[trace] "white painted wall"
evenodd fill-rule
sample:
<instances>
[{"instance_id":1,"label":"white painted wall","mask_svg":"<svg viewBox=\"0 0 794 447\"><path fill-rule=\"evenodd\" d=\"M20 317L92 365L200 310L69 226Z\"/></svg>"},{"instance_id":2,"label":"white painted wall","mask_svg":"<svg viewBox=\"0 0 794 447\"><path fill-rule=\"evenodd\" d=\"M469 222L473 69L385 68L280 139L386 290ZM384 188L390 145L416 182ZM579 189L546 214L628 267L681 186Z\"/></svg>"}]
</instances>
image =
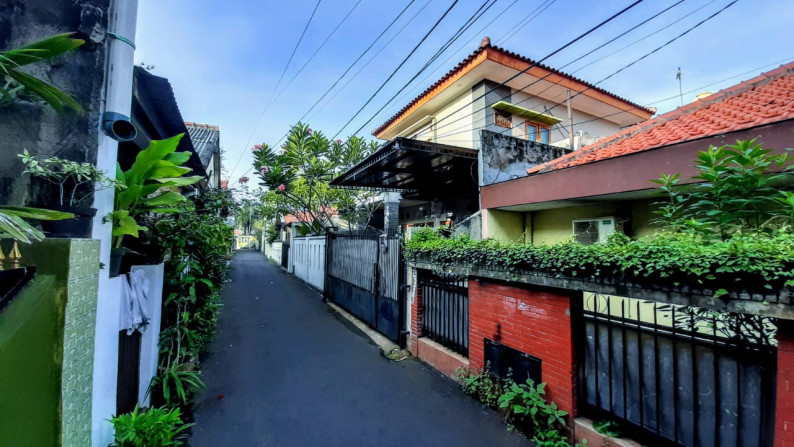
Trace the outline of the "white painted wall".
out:
<instances>
[{"instance_id":1,"label":"white painted wall","mask_svg":"<svg viewBox=\"0 0 794 447\"><path fill-rule=\"evenodd\" d=\"M293 267L295 275L320 290L324 290L325 269L326 239L323 235L311 237L294 238L290 247L290 261Z\"/></svg>"},{"instance_id":2,"label":"white painted wall","mask_svg":"<svg viewBox=\"0 0 794 447\"><path fill-rule=\"evenodd\" d=\"M480 145L472 143L472 134L471 134L473 118L472 91L470 89L448 103L435 114L436 121L440 121L435 142L473 149Z\"/></svg>"},{"instance_id":3,"label":"white painted wall","mask_svg":"<svg viewBox=\"0 0 794 447\"><path fill-rule=\"evenodd\" d=\"M122 282L127 280L122 276L108 279L106 269L104 275L104 281L100 280L100 290L97 308L97 317L95 337L92 413L92 444L96 447L105 447L113 441L113 428L108 419L115 415L117 387L120 301Z\"/></svg>"},{"instance_id":4,"label":"white painted wall","mask_svg":"<svg viewBox=\"0 0 794 447\"><path fill-rule=\"evenodd\" d=\"M151 318L150 323L145 329L142 335L141 346L138 401L143 406L148 406L150 401L147 391L152 378L157 375L158 358L159 350L158 346L162 311L162 299L164 272L164 263L156 265L133 266L132 271L144 271L149 282L146 305L148 313Z\"/></svg>"}]
</instances>

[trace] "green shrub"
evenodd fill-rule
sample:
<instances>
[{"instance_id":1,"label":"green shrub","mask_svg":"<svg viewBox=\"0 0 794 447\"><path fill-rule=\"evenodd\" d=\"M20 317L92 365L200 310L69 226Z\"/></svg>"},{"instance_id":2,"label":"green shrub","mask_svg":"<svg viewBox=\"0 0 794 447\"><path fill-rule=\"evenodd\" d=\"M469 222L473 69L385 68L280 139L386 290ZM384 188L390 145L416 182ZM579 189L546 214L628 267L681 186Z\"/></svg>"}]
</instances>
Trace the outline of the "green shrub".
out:
<instances>
[{"instance_id":1,"label":"green shrub","mask_svg":"<svg viewBox=\"0 0 794 447\"><path fill-rule=\"evenodd\" d=\"M491 408L497 408L500 397L506 389L506 384L494 376L490 371L490 365L486 364L485 368L478 370L467 367L458 368L456 372L460 380L463 391L477 399L478 401Z\"/></svg>"},{"instance_id":2,"label":"green shrub","mask_svg":"<svg viewBox=\"0 0 794 447\"><path fill-rule=\"evenodd\" d=\"M182 423L179 409L156 408L142 409L137 406L132 412L117 416L111 419L115 432L113 447L165 447L182 445L181 440L185 438L184 431L194 424Z\"/></svg>"}]
</instances>

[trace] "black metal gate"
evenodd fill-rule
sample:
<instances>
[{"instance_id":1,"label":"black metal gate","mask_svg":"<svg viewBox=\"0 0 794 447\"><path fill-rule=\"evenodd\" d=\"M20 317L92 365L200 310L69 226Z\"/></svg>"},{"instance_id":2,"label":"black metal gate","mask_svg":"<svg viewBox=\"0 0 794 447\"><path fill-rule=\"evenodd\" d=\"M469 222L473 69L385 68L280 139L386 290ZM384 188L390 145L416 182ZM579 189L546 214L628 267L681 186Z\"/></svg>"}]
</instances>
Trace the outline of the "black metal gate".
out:
<instances>
[{"instance_id":1,"label":"black metal gate","mask_svg":"<svg viewBox=\"0 0 794 447\"><path fill-rule=\"evenodd\" d=\"M281 266L285 269L289 267L289 259L290 247L290 243L285 241L286 242L282 242L281 253Z\"/></svg>"},{"instance_id":2,"label":"black metal gate","mask_svg":"<svg viewBox=\"0 0 794 447\"><path fill-rule=\"evenodd\" d=\"M469 319L468 278L453 274L435 273L428 271L419 271L419 284L422 289L422 299L424 310L422 322L422 334L448 348L464 356L468 356L469 341L468 337Z\"/></svg>"},{"instance_id":3,"label":"black metal gate","mask_svg":"<svg viewBox=\"0 0 794 447\"><path fill-rule=\"evenodd\" d=\"M326 275L324 292L326 299L338 305L351 313L392 340L404 345L403 335L405 331L405 305L404 282L405 268L400 238L374 234L352 235L328 234L326 244Z\"/></svg>"},{"instance_id":4,"label":"black metal gate","mask_svg":"<svg viewBox=\"0 0 794 447\"><path fill-rule=\"evenodd\" d=\"M762 447L773 445L776 372L776 349L772 321L756 316L745 316L747 323L737 326L736 315L697 308L670 305L609 295L586 294L579 312L582 318L577 346L579 354L579 404L585 414L595 419L615 421L634 437L653 445Z\"/></svg>"}]
</instances>

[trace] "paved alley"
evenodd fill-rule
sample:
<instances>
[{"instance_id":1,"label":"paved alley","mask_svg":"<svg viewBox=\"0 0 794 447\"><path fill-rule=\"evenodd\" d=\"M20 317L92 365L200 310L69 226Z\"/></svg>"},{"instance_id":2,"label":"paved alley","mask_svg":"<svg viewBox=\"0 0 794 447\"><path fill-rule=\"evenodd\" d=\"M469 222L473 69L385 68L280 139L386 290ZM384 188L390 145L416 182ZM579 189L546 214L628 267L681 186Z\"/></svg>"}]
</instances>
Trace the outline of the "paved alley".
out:
<instances>
[{"instance_id":1,"label":"paved alley","mask_svg":"<svg viewBox=\"0 0 794 447\"><path fill-rule=\"evenodd\" d=\"M499 416L485 409L460 391L458 385L414 359L394 363L382 357L368 338L322 303L320 293L288 274L257 252L241 251L232 260L232 280L224 290L225 309L221 313L218 334L204 363L204 379L208 388L196 396L195 423L190 445L194 447L247 446L418 446L507 446L530 445L522 436L508 433Z\"/></svg>"}]
</instances>

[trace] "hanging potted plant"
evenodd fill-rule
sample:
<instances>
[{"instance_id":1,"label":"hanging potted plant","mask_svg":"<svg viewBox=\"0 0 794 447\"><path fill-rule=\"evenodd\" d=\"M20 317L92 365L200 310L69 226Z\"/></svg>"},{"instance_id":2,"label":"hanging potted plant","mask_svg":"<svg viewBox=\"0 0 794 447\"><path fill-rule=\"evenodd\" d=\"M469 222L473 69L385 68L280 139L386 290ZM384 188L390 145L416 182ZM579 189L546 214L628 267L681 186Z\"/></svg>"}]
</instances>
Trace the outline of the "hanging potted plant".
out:
<instances>
[{"instance_id":1,"label":"hanging potted plant","mask_svg":"<svg viewBox=\"0 0 794 447\"><path fill-rule=\"evenodd\" d=\"M42 229L51 237L78 238L86 238L91 236L93 218L96 214L97 210L88 206L88 201L93 198L93 192L109 188L120 189L124 187L118 181L108 177L92 163L82 163L55 157L38 159L26 150L19 155L25 167L23 173L42 179L57 187L57 199L52 203L45 203L46 207L59 211L74 214L75 218L55 221L42 221Z\"/></svg>"},{"instance_id":2,"label":"hanging potted plant","mask_svg":"<svg viewBox=\"0 0 794 447\"><path fill-rule=\"evenodd\" d=\"M113 240L111 253L110 274L114 276L119 274L123 256L128 250L122 246L125 236L138 237L141 231L147 231L146 227L140 225L136 218L146 213L166 213L180 211L175 205L187 199L178 191L179 187L195 184L205 177L199 176L183 177L192 170L182 165L188 161L192 153L188 152L175 152L184 133L164 140L155 140L150 143L149 147L138 154L134 163L126 172L117 165L117 190L114 202L114 211L107 216L113 226L112 232Z\"/></svg>"}]
</instances>

